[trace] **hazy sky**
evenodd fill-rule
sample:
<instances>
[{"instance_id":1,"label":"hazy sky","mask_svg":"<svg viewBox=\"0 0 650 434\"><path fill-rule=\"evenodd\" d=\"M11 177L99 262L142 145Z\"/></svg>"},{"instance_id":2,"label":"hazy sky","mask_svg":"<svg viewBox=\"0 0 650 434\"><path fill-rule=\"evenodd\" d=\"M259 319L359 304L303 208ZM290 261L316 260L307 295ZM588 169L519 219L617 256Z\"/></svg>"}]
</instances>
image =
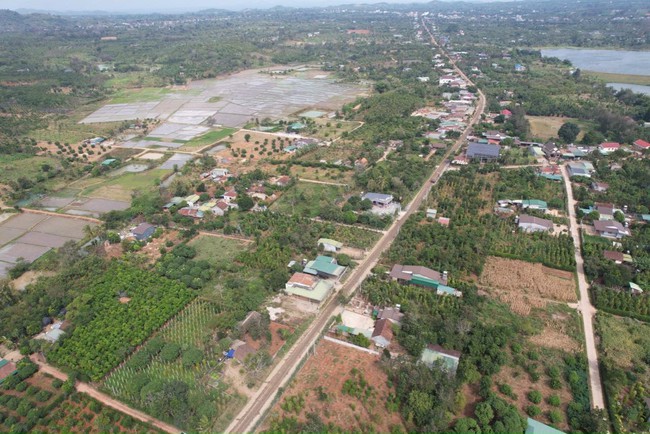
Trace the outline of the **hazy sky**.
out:
<instances>
[{"instance_id":1,"label":"hazy sky","mask_svg":"<svg viewBox=\"0 0 650 434\"><path fill-rule=\"evenodd\" d=\"M234 10L246 8L266 8L278 5L304 7L359 3L374 3L382 0L367 0L363 1L356 0L181 0L105 0L101 1L95 0L0 0L0 9L35 9L53 11L156 11L184 11L211 8L220 8ZM419 0L383 0L392 3L407 3L415 2Z\"/></svg>"}]
</instances>

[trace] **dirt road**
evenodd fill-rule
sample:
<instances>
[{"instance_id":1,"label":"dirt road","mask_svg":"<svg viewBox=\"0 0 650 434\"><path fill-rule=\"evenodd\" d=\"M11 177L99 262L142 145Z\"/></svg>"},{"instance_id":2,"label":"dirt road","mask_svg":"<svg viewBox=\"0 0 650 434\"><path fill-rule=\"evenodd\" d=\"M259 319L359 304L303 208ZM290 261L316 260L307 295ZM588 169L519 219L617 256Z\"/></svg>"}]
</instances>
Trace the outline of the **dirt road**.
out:
<instances>
[{"instance_id":1,"label":"dirt road","mask_svg":"<svg viewBox=\"0 0 650 434\"><path fill-rule=\"evenodd\" d=\"M264 383L255 393L225 431L231 433L245 433L253 431L256 425L266 411L270 407L277 392L290 378L308 352L317 341L322 331L333 317L340 309L335 295L322 307L314 321L271 372ZM406 209L385 233L368 255L365 261L354 270L347 281L340 290L345 296L354 292L376 264L381 255L391 244L398 234L403 223L418 209L427 196L431 187L442 175L449 165L447 159L457 151L466 139L472 127L480 118L485 106L485 95L479 90L479 98L476 110L465 131L443 157L443 163L436 168L418 192ZM453 64L457 72L467 80L468 84L474 84ZM431 37L433 44L437 44L425 24L425 28Z\"/></svg>"},{"instance_id":2,"label":"dirt road","mask_svg":"<svg viewBox=\"0 0 650 434\"><path fill-rule=\"evenodd\" d=\"M604 409L604 400L598 362L598 357L594 333L593 318L597 310L591 305L588 292L588 285L585 277L584 268L584 263L581 252L579 227L576 219L575 206L570 179L566 166L562 166L562 172L564 179L568 203L568 207L570 220L570 230L574 241L575 251L575 257L580 297L577 308L582 317L585 336L586 347L590 385L592 407L597 408Z\"/></svg>"},{"instance_id":3,"label":"dirt road","mask_svg":"<svg viewBox=\"0 0 650 434\"><path fill-rule=\"evenodd\" d=\"M201 235L219 238L222 238L249 243L251 243L255 241L250 239L234 236L231 236L219 233L212 232L206 231L198 231L198 234Z\"/></svg>"},{"instance_id":4,"label":"dirt road","mask_svg":"<svg viewBox=\"0 0 650 434\"><path fill-rule=\"evenodd\" d=\"M86 383L81 382L77 382L75 387L78 392L84 393L99 401L103 404L130 416L136 419L149 424L161 430L171 434L180 434L182 431L177 428L163 422L132 408L121 402L114 399L98 390ZM29 358L40 367L41 371L61 380L66 382L68 375L54 367L45 363L39 355L34 354Z\"/></svg>"},{"instance_id":5,"label":"dirt road","mask_svg":"<svg viewBox=\"0 0 650 434\"><path fill-rule=\"evenodd\" d=\"M95 218L84 216L66 214L48 211L42 210L23 208L20 209L26 213L38 214L50 216L60 217L86 221L94 223L102 224L104 222Z\"/></svg>"}]
</instances>

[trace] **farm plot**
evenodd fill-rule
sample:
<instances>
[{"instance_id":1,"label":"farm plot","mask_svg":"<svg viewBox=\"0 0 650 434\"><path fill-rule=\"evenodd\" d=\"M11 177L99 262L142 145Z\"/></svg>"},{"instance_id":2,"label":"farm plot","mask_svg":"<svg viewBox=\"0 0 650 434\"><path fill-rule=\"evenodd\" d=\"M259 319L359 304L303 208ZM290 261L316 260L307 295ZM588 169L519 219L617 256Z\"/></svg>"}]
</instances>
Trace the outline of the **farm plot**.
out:
<instances>
[{"instance_id":1,"label":"farm plot","mask_svg":"<svg viewBox=\"0 0 650 434\"><path fill-rule=\"evenodd\" d=\"M315 217L320 214L322 208L329 206L336 206L344 200L346 192L345 188L340 186L302 182L298 182L296 185L284 193L271 207L272 211L304 216Z\"/></svg>"},{"instance_id":2,"label":"farm plot","mask_svg":"<svg viewBox=\"0 0 650 434\"><path fill-rule=\"evenodd\" d=\"M40 372L36 373L13 386L0 391L0 418L3 422L4 427L3 431L10 432L18 432L21 426L25 431L42 432L101 433L110 432L131 433L158 432L149 426L117 411L103 405L97 401L84 394L75 392L67 393L62 388L63 383Z\"/></svg>"},{"instance_id":3,"label":"farm plot","mask_svg":"<svg viewBox=\"0 0 650 434\"><path fill-rule=\"evenodd\" d=\"M131 203L130 202L134 191L144 192L152 190L166 177L173 171L160 168L137 173L126 173L117 177L109 178L104 178L99 180L93 179L94 183L87 183L80 196L104 199Z\"/></svg>"},{"instance_id":4,"label":"farm plot","mask_svg":"<svg viewBox=\"0 0 650 434\"><path fill-rule=\"evenodd\" d=\"M237 395L232 393L221 379L220 371L222 366L219 362L223 351L227 349L230 341L219 342L213 337L214 329L218 324L221 313L218 306L205 300L196 300L190 304L169 322L128 360L106 378L102 387L116 397L144 410L152 415L190 429L195 428L200 424L206 428L223 425L230 414L241 402ZM173 384L185 391L174 405L184 412L173 417L161 411L161 396L149 399L147 391Z\"/></svg>"},{"instance_id":5,"label":"farm plot","mask_svg":"<svg viewBox=\"0 0 650 434\"><path fill-rule=\"evenodd\" d=\"M75 327L72 333L63 343L48 354L48 359L55 363L78 371L88 376L94 381L99 380L122 361L134 348L142 343L148 336L188 303L195 296L192 292L179 283L127 265L114 263L105 273L100 276L84 290L89 298L84 306L69 306L68 311L80 311L72 322ZM119 301L125 297L130 300L126 303Z\"/></svg>"},{"instance_id":6,"label":"farm plot","mask_svg":"<svg viewBox=\"0 0 650 434\"><path fill-rule=\"evenodd\" d=\"M215 265L219 263L230 262L241 252L247 249L247 242L230 239L205 235L201 235L190 242L189 245L195 248L197 253L194 259L199 260L205 260Z\"/></svg>"},{"instance_id":7,"label":"farm plot","mask_svg":"<svg viewBox=\"0 0 650 434\"><path fill-rule=\"evenodd\" d=\"M500 290L517 294L524 294L541 298L565 302L576 301L575 281L572 273L552 270L542 265L516 260L494 257L488 257L479 280L480 284Z\"/></svg>"},{"instance_id":8,"label":"farm plot","mask_svg":"<svg viewBox=\"0 0 650 434\"><path fill-rule=\"evenodd\" d=\"M13 267L21 258L28 262L33 262L53 248L59 248L68 241L73 240L78 241L84 237L84 228L87 224L92 227L95 223L69 218L28 213L21 213L14 216L0 223L0 277L6 276L9 269Z\"/></svg>"},{"instance_id":9,"label":"farm plot","mask_svg":"<svg viewBox=\"0 0 650 434\"><path fill-rule=\"evenodd\" d=\"M399 413L388 410L386 405L394 391L388 384L386 374L379 365L379 357L353 348L345 347L329 341L321 340L317 346L315 354L309 358L305 365L287 388L278 402L273 408L263 428L276 432L282 421L288 418L296 418L301 424L315 415L325 423L332 423L345 431L390 432L392 428L398 427L400 431L404 430Z\"/></svg>"}]
</instances>

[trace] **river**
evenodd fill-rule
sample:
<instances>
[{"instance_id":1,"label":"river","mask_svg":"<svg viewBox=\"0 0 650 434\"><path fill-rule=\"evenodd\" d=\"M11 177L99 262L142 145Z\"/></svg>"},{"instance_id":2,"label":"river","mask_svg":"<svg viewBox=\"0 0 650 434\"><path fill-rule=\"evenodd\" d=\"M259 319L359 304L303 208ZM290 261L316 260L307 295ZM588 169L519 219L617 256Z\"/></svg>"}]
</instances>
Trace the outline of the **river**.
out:
<instances>
[{"instance_id":1,"label":"river","mask_svg":"<svg viewBox=\"0 0 650 434\"><path fill-rule=\"evenodd\" d=\"M543 56L570 60L574 66L583 70L598 72L618 74L624 74L650 76L650 51L603 50L591 49L569 48L559 48L557 49L542 49L541 52ZM629 88L636 92L650 94L650 86L616 83L607 83L615 89Z\"/></svg>"}]
</instances>

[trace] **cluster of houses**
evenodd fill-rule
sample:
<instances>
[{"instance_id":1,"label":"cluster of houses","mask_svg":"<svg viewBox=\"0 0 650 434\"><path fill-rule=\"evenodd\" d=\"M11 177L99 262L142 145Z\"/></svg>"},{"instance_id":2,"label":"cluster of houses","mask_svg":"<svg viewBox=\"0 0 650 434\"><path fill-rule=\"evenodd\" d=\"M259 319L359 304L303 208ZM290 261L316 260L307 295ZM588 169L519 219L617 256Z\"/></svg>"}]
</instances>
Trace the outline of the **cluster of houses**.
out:
<instances>
[{"instance_id":1,"label":"cluster of houses","mask_svg":"<svg viewBox=\"0 0 650 434\"><path fill-rule=\"evenodd\" d=\"M205 217L206 213L211 213L217 216L222 216L230 209L238 208L236 201L238 196L237 192L233 189L227 191L218 199L214 198L204 202L200 202L200 196L196 194L192 194L185 197L173 197L168 203L163 206L163 209L170 210L176 206L178 214L196 219L201 219Z\"/></svg>"},{"instance_id":2,"label":"cluster of houses","mask_svg":"<svg viewBox=\"0 0 650 434\"><path fill-rule=\"evenodd\" d=\"M431 139L444 139L450 131L462 132L467 127L466 119L473 113L474 109L473 105L476 98L475 94L464 89L455 94L448 92L442 93L445 100L442 104L444 108L438 109L427 107L419 109L412 113L412 116L421 116L429 119L440 120L440 124L436 130L425 133L425 137ZM452 99L456 95L457 99Z\"/></svg>"},{"instance_id":3,"label":"cluster of houses","mask_svg":"<svg viewBox=\"0 0 650 434\"><path fill-rule=\"evenodd\" d=\"M620 239L631 234L627 222L621 223L615 219L615 213L619 212L625 214L623 209L616 208L614 204L597 202L595 205L587 208L580 208L581 212L586 215L595 211L598 213L599 219L593 222L594 231L601 237L612 239Z\"/></svg>"},{"instance_id":4,"label":"cluster of houses","mask_svg":"<svg viewBox=\"0 0 650 434\"><path fill-rule=\"evenodd\" d=\"M305 300L319 305L329 297L335 284L343 275L346 271L347 267L340 265L335 258L324 255L318 255L315 259L304 263L304 267L302 272L295 272L285 285L284 292L297 298ZM321 243L333 247L336 251L336 247L328 242L334 240L326 240Z\"/></svg>"}]
</instances>

